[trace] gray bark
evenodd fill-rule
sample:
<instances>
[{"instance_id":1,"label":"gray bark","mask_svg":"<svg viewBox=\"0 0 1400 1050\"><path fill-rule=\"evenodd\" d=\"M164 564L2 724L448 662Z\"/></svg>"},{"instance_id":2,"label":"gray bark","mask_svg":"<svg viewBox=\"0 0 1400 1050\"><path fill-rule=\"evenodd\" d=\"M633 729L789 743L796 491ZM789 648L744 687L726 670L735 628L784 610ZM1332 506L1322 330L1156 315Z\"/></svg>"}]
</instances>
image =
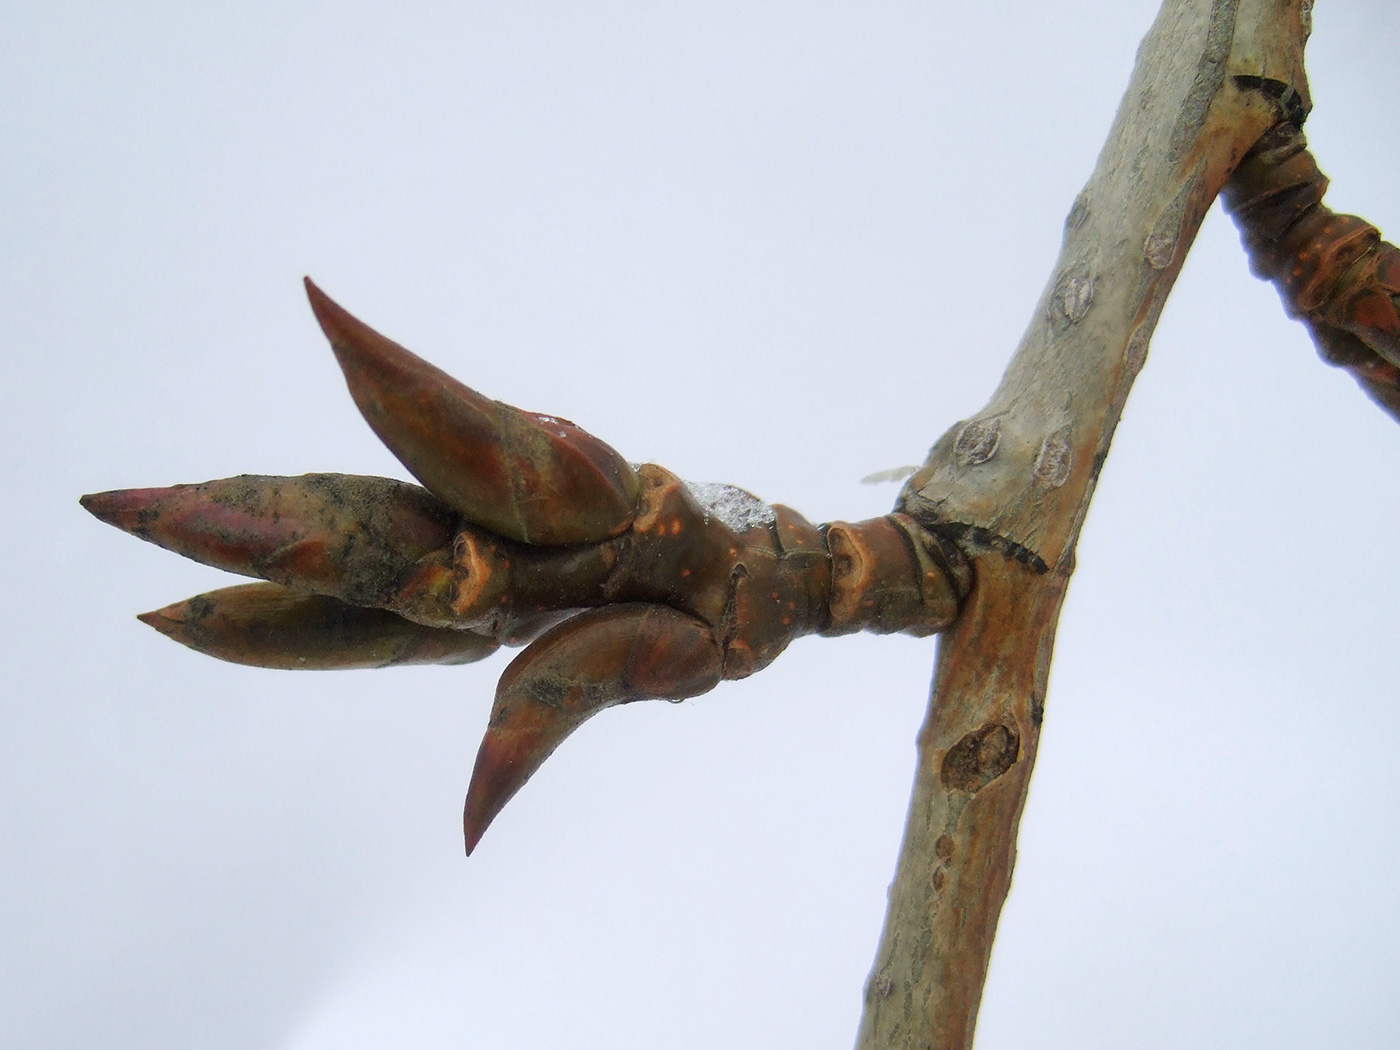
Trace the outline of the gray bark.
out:
<instances>
[{"instance_id":1,"label":"gray bark","mask_svg":"<svg viewBox=\"0 0 1400 1050\"><path fill-rule=\"evenodd\" d=\"M953 631L942 638L928 716L919 736L916 780L886 923L866 992L858 1050L970 1047L998 916L1014 866L1016 833L1035 759L1058 612L1074 565L1075 545L1129 389L1143 363L1158 317L1206 211L1246 150L1279 117L1279 93L1260 90L1259 81L1280 82L1308 103L1302 53L1310 21L1311 0L1166 0L1138 55L1134 72L1092 177L1069 211L1060 258L1001 383L982 413L948 430L904 489L899 509L948 530L977 552L977 583Z\"/></svg>"}]
</instances>

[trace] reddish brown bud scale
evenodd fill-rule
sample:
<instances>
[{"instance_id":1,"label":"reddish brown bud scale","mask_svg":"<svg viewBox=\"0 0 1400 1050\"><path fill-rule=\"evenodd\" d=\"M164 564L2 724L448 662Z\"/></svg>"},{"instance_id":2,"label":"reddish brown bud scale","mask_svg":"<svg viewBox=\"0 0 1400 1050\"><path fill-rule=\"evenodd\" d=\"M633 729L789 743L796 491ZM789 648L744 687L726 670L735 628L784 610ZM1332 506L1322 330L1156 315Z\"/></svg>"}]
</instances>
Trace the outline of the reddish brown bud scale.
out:
<instances>
[{"instance_id":1,"label":"reddish brown bud scale","mask_svg":"<svg viewBox=\"0 0 1400 1050\"><path fill-rule=\"evenodd\" d=\"M485 658L500 646L496 641L468 631L421 626L385 610L355 606L324 595L309 595L272 583L257 583L216 590L138 617L171 639L209 656L240 664L277 669L359 669L414 664L465 664Z\"/></svg>"},{"instance_id":2,"label":"reddish brown bud scale","mask_svg":"<svg viewBox=\"0 0 1400 1050\"><path fill-rule=\"evenodd\" d=\"M487 732L479 749L464 809L465 850L470 854L493 819L557 746L583 722L605 708L644 699L677 700L703 694L721 680L722 655L710 629L697 618L661 605L626 604L585 612L544 634L512 662L500 678Z\"/></svg>"},{"instance_id":3,"label":"reddish brown bud scale","mask_svg":"<svg viewBox=\"0 0 1400 1050\"><path fill-rule=\"evenodd\" d=\"M197 651L235 662L278 668L335 668L470 662L505 644L530 644L503 674L467 796L463 822L468 853L506 802L575 727L605 707L646 699L680 700L765 668L797 636L867 630L928 634L948 626L971 583L971 569L957 549L903 515L819 528L788 507L770 506L732 485L689 485L656 464L632 469L616 451L564 420L524 412L481 396L351 317L307 281L312 306L337 355L357 405L374 430L427 488L376 478L321 474L294 478L240 477L191 486L106 493L84 498L83 505L105 521L199 561L275 582L212 592L141 617L148 624ZM1376 309L1357 306L1357 318L1375 319ZM1372 364L1367 380L1385 378Z\"/></svg>"},{"instance_id":4,"label":"reddish brown bud scale","mask_svg":"<svg viewBox=\"0 0 1400 1050\"><path fill-rule=\"evenodd\" d=\"M820 632L828 626L832 576L830 555L822 531L798 512L787 506L776 504L774 529L780 552L778 573L784 584L784 600L792 605L794 621L809 631Z\"/></svg>"},{"instance_id":5,"label":"reddish brown bud scale","mask_svg":"<svg viewBox=\"0 0 1400 1050\"><path fill-rule=\"evenodd\" d=\"M170 488L121 490L83 497L82 505L101 520L188 558L222 569L336 597L352 604L385 607L430 623L450 623L453 615L446 603L452 580L447 558L453 531L453 513L423 488L390 479L336 474L311 474L298 477L244 476Z\"/></svg>"},{"instance_id":6,"label":"reddish brown bud scale","mask_svg":"<svg viewBox=\"0 0 1400 1050\"><path fill-rule=\"evenodd\" d=\"M822 630L829 624L830 561L821 531L791 508L773 507L773 522L748 527L737 535L737 567L729 582L729 601L717 630L725 652L724 678L741 679L766 668L795 638Z\"/></svg>"},{"instance_id":7,"label":"reddish brown bud scale","mask_svg":"<svg viewBox=\"0 0 1400 1050\"><path fill-rule=\"evenodd\" d=\"M833 635L865 630L881 633L899 632L923 636L945 630L955 619L959 601L947 572L937 564L928 544L918 535L923 529L906 515L891 515L854 524L837 522L827 526L827 538L832 560L831 623L824 633Z\"/></svg>"},{"instance_id":8,"label":"reddish brown bud scale","mask_svg":"<svg viewBox=\"0 0 1400 1050\"><path fill-rule=\"evenodd\" d=\"M567 421L526 412L484 397L354 318L306 279L306 287L312 308L335 352L356 405L375 433L424 485L469 520L516 541L550 545L599 541L624 531L632 519L638 490L637 478L626 461L609 446Z\"/></svg>"},{"instance_id":9,"label":"reddish brown bud scale","mask_svg":"<svg viewBox=\"0 0 1400 1050\"><path fill-rule=\"evenodd\" d=\"M609 601L606 586L617 560L618 541L566 547L541 547L513 542L479 529L462 525L454 541L453 562L457 585L451 607L461 623L505 640L534 638L533 626L542 613L603 605Z\"/></svg>"},{"instance_id":10,"label":"reddish brown bud scale","mask_svg":"<svg viewBox=\"0 0 1400 1050\"><path fill-rule=\"evenodd\" d=\"M638 469L642 487L638 513L630 531L618 540L618 564L607 581L607 593L611 601L645 600L663 602L681 607L713 625L720 623L727 602L739 544L738 538L728 526L707 514L680 478L656 464L642 464Z\"/></svg>"}]
</instances>

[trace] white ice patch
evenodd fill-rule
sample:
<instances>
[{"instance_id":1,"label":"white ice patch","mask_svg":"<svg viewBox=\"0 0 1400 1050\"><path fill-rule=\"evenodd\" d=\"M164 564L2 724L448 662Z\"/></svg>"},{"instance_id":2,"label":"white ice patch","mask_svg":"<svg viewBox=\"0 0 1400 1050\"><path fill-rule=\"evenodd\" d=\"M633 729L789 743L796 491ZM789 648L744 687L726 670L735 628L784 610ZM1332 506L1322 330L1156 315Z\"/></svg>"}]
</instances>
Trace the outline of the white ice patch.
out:
<instances>
[{"instance_id":1,"label":"white ice patch","mask_svg":"<svg viewBox=\"0 0 1400 1050\"><path fill-rule=\"evenodd\" d=\"M698 483L684 481L686 488L706 512L707 518L713 516L735 531L741 531L748 528L772 524L776 519L776 513L772 507L747 491L732 485L717 483Z\"/></svg>"}]
</instances>

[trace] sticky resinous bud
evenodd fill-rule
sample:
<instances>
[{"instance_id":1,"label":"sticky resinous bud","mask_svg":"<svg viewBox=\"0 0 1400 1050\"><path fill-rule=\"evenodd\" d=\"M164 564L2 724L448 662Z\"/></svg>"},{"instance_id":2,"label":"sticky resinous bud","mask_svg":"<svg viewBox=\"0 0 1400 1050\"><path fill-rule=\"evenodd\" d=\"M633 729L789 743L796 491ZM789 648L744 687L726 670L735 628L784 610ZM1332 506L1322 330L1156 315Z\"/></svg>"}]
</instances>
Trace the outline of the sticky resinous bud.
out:
<instances>
[{"instance_id":1,"label":"sticky resinous bud","mask_svg":"<svg viewBox=\"0 0 1400 1050\"><path fill-rule=\"evenodd\" d=\"M399 665L472 663L489 655L500 646L496 640L471 631L429 626L414 622L385 609L359 607L326 595L305 593L274 583L263 582L218 589L140 616L142 621L168 637L204 655L247 666L296 670L380 668Z\"/></svg>"},{"instance_id":2,"label":"sticky resinous bud","mask_svg":"<svg viewBox=\"0 0 1400 1050\"><path fill-rule=\"evenodd\" d=\"M481 395L352 316L307 279L306 288L311 306L340 364L355 403L374 432L427 489L466 519L504 537L531 544L560 545L601 541L624 532L633 516L640 482L620 453L566 419L525 411Z\"/></svg>"}]
</instances>

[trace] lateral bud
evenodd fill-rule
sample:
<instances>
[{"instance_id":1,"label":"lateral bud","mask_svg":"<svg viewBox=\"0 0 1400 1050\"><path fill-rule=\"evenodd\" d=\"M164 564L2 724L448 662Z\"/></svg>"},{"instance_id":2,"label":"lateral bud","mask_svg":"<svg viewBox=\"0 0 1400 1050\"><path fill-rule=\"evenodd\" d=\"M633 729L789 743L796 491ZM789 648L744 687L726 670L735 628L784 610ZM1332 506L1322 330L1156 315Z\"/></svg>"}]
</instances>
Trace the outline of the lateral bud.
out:
<instances>
[{"instance_id":1,"label":"lateral bud","mask_svg":"<svg viewBox=\"0 0 1400 1050\"><path fill-rule=\"evenodd\" d=\"M139 616L142 621L168 637L201 653L234 663L274 669L311 670L375 668L415 664L466 664L485 658L500 646L495 640L470 631L426 626L412 622L386 610L354 606L325 595L308 594L272 583L253 583L213 591Z\"/></svg>"},{"instance_id":2,"label":"lateral bud","mask_svg":"<svg viewBox=\"0 0 1400 1050\"><path fill-rule=\"evenodd\" d=\"M636 603L586 611L548 631L516 657L501 676L486 733L479 750L465 802L464 827L466 850L469 855L497 814L552 753L581 723L607 707L647 699L680 700L707 692L721 680L723 657L709 626L697 618L665 606Z\"/></svg>"}]
</instances>

